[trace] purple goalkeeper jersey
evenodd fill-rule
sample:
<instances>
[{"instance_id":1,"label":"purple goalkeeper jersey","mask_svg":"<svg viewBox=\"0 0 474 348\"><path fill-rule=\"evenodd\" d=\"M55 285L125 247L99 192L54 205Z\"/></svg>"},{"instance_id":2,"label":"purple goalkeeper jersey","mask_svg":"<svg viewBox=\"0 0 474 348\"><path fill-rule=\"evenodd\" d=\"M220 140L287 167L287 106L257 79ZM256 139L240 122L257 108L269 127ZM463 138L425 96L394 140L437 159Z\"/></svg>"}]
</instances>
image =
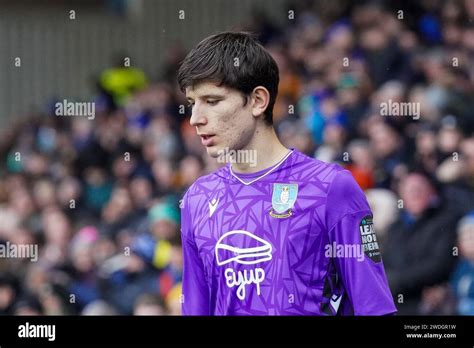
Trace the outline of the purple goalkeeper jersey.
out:
<instances>
[{"instance_id":1,"label":"purple goalkeeper jersey","mask_svg":"<svg viewBox=\"0 0 474 348\"><path fill-rule=\"evenodd\" d=\"M313 159L292 148L288 155L273 167L251 174L234 174L229 164L210 174L200 178L188 189L181 202L182 218L181 231L184 257L182 310L184 315L382 315L397 312L388 286L372 220L372 213L364 194L349 172L336 164L330 164Z\"/></svg>"}]
</instances>

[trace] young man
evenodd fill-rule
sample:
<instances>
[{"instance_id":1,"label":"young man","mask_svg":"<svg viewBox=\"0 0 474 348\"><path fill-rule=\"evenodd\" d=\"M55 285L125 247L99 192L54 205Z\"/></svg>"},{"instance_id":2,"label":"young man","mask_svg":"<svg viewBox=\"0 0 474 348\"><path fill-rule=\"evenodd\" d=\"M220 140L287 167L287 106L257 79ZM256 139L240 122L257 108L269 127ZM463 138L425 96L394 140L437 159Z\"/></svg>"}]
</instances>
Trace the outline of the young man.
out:
<instances>
[{"instance_id":1,"label":"young man","mask_svg":"<svg viewBox=\"0 0 474 348\"><path fill-rule=\"evenodd\" d=\"M248 34L227 32L207 37L188 54L179 70L178 81L192 108L191 122L210 156L222 158L227 154L231 162L215 172L200 178L187 190L182 202L182 235L184 262L182 312L187 315L382 315L396 312L385 274L372 223L372 213L363 193L349 172L336 165L315 160L293 149L287 149L279 141L272 125L272 111L277 93L279 78L277 65L268 52Z\"/></svg>"}]
</instances>

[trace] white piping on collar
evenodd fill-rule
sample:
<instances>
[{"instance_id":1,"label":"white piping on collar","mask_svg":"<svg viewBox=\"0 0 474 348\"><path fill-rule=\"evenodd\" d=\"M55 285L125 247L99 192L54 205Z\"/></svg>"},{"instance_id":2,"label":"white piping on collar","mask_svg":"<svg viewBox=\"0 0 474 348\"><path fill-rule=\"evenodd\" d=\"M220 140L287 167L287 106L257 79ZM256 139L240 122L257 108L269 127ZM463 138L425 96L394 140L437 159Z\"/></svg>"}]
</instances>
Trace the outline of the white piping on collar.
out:
<instances>
[{"instance_id":1,"label":"white piping on collar","mask_svg":"<svg viewBox=\"0 0 474 348\"><path fill-rule=\"evenodd\" d=\"M232 164L229 164L230 174L243 184L247 186L261 179L269 174L279 167L294 151L292 148L276 165L275 165L269 170L262 175L254 179L249 182L245 182L234 173L232 169Z\"/></svg>"}]
</instances>

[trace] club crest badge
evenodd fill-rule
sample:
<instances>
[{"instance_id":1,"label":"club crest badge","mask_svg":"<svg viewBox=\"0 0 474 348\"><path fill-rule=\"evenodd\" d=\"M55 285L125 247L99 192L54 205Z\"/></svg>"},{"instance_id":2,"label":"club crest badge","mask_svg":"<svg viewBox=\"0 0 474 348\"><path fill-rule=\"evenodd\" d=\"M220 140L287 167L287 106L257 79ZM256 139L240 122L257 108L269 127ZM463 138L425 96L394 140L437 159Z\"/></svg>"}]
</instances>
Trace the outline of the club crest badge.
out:
<instances>
[{"instance_id":1,"label":"club crest badge","mask_svg":"<svg viewBox=\"0 0 474 348\"><path fill-rule=\"evenodd\" d=\"M286 218L292 215L292 210L296 201L298 192L298 184L287 184L273 183L272 204L272 208L270 212L270 216L277 218Z\"/></svg>"}]
</instances>

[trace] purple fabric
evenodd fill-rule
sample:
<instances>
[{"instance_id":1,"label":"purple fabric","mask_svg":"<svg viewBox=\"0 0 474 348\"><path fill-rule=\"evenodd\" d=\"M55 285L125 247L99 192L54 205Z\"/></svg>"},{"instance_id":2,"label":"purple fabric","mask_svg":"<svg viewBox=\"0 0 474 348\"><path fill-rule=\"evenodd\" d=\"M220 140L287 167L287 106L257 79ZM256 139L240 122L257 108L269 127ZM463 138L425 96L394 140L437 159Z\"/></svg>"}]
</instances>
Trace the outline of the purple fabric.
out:
<instances>
[{"instance_id":1,"label":"purple fabric","mask_svg":"<svg viewBox=\"0 0 474 348\"><path fill-rule=\"evenodd\" d=\"M370 223L372 214L364 194L348 171L337 165L320 162L293 149L292 154L269 174L247 186L232 175L229 165L197 180L187 191L182 202L182 221L181 228L184 258L183 289L183 315L381 315L397 312L387 282L382 262L376 249L376 242L368 243L364 234L372 234ZM292 208L282 213L276 212L272 202L288 202L288 196L279 192L276 184L297 184L297 195ZM327 254L329 246L355 248L360 254ZM264 170L253 174L237 174L241 180L248 182L267 172ZM290 202L293 190L286 187L283 191L289 192ZM371 235L369 241L376 238Z\"/></svg>"}]
</instances>

